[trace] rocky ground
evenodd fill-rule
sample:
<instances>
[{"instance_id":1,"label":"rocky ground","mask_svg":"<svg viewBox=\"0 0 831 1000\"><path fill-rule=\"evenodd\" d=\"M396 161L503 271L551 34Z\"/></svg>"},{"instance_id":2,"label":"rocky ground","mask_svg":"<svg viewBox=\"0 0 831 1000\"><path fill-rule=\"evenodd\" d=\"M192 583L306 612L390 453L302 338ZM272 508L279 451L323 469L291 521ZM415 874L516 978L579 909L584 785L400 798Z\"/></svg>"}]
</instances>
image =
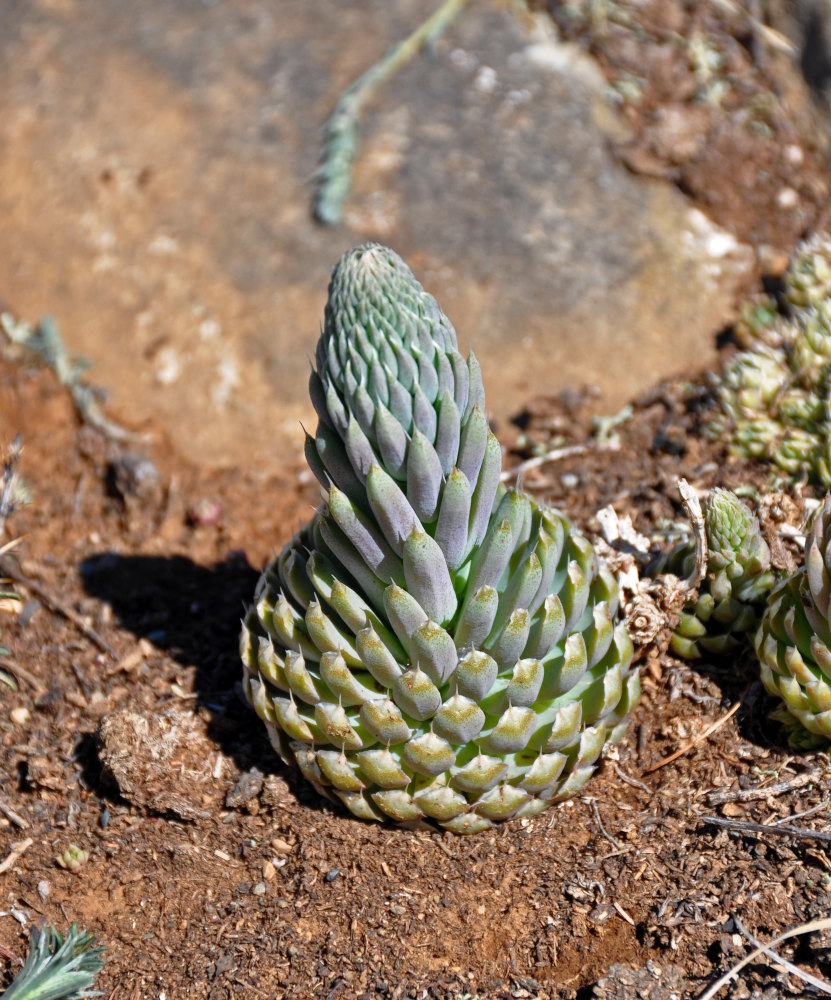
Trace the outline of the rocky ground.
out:
<instances>
[{"instance_id":1,"label":"rocky ground","mask_svg":"<svg viewBox=\"0 0 831 1000\"><path fill-rule=\"evenodd\" d=\"M55 374L25 351L5 347L0 364L0 430L25 442L21 471L31 498L7 527L24 538L10 564L17 596L0 607L0 772L0 983L11 980L32 922L81 923L106 945L109 959L99 983L107 997L453 998L550 997L566 1000L693 997L748 950L743 927L763 939L830 911L828 840L831 777L825 756L795 756L773 724L752 656L688 665L667 657L644 665L644 696L620 751L576 800L471 839L362 823L318 798L296 773L283 767L238 691L237 626L260 567L307 517L319 496L294 442L281 462L214 463L188 449L173 408L150 416L133 408L126 377L113 380L110 414L138 432L118 444L81 420ZM557 6L551 11L563 34L592 53L630 130L613 147L617 162L684 197L753 253L742 280L749 291L780 272L795 242L823 222L828 197L821 101L802 91L793 61L788 72L761 24L797 46L799 33L784 21L763 25L734 7L653 3ZM686 377L640 392L612 447L599 447L590 416L602 405L590 391L531 397L496 426L510 466L557 448L561 455L525 470L525 486L561 507L591 534L597 509L610 503L661 545L682 516L676 484L770 487L768 470L734 461L703 433L712 406L705 377L690 367ZM804 984L773 963L748 966L722 996L764 999L805 995ZM34 297L23 285L38 270L16 229L31 192L16 203L6 190L3 224L20 269L0 290L9 304ZM817 933L783 946L781 952L819 976L831 976L827 937ZM83 14L83 4L36 4L42 30L20 33L29 46L47 45L51 20ZM698 356L718 366L715 325L699 341ZM49 250L42 287L56 287L58 258ZM774 832L776 821L792 818L801 835ZM768 825L768 831L741 829L742 821Z\"/></svg>"}]
</instances>

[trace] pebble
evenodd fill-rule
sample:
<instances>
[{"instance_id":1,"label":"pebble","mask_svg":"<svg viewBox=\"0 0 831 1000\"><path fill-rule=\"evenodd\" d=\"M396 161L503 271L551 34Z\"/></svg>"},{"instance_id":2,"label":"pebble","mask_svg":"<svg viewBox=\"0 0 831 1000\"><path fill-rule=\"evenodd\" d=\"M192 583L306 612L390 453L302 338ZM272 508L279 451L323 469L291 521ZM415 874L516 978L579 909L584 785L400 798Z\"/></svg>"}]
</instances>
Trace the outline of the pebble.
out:
<instances>
[{"instance_id":1,"label":"pebble","mask_svg":"<svg viewBox=\"0 0 831 1000\"><path fill-rule=\"evenodd\" d=\"M264 882L259 882L253 886L252 892L254 895L261 896L266 893L266 886Z\"/></svg>"},{"instance_id":2,"label":"pebble","mask_svg":"<svg viewBox=\"0 0 831 1000\"><path fill-rule=\"evenodd\" d=\"M12 722L16 725L23 726L30 720L30 711L25 707L21 706L12 709L9 716Z\"/></svg>"},{"instance_id":3,"label":"pebble","mask_svg":"<svg viewBox=\"0 0 831 1000\"><path fill-rule=\"evenodd\" d=\"M798 193L792 188L788 187L783 187L777 194L776 199L777 205L784 210L795 208L798 203L799 199Z\"/></svg>"},{"instance_id":4,"label":"pebble","mask_svg":"<svg viewBox=\"0 0 831 1000\"><path fill-rule=\"evenodd\" d=\"M339 868L335 867L327 872L325 876L325 881L328 883L332 882L339 876L340 872Z\"/></svg>"},{"instance_id":5,"label":"pebble","mask_svg":"<svg viewBox=\"0 0 831 1000\"><path fill-rule=\"evenodd\" d=\"M45 880L38 881L37 891L41 899L44 900L48 897L51 891L51 887L49 882Z\"/></svg>"},{"instance_id":6,"label":"pebble","mask_svg":"<svg viewBox=\"0 0 831 1000\"><path fill-rule=\"evenodd\" d=\"M194 526L210 526L218 524L221 519L223 511L220 503L214 500L204 498L189 506L187 513L187 517L188 523Z\"/></svg>"}]
</instances>

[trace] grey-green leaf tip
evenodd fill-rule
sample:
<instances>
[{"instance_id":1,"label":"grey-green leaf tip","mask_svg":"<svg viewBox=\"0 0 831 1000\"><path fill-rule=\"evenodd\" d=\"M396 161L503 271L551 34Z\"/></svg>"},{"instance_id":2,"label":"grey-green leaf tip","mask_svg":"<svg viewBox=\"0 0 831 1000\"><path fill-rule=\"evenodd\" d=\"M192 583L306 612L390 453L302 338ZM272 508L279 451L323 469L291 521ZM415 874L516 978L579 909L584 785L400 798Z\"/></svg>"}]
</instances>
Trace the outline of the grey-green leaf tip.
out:
<instances>
[{"instance_id":1,"label":"grey-green leaf tip","mask_svg":"<svg viewBox=\"0 0 831 1000\"><path fill-rule=\"evenodd\" d=\"M761 677L766 690L781 701L775 716L786 725L791 744L800 749L831 747L831 549L831 494L814 513L806 539L803 566L785 579L771 593L754 641L761 668Z\"/></svg>"},{"instance_id":2,"label":"grey-green leaf tip","mask_svg":"<svg viewBox=\"0 0 831 1000\"><path fill-rule=\"evenodd\" d=\"M707 575L700 585L697 597L684 606L670 641L672 651L683 658L696 659L708 654L716 656L733 652L754 634L768 594L776 581L770 562L770 551L761 531L758 519L747 503L728 490L716 487L711 490L704 508L704 516L708 548ZM657 572L671 572L683 578L689 577L695 561L695 546L690 540L677 545L656 568Z\"/></svg>"},{"instance_id":3,"label":"grey-green leaf tip","mask_svg":"<svg viewBox=\"0 0 831 1000\"><path fill-rule=\"evenodd\" d=\"M640 692L629 635L618 617L618 589L614 577L564 516L522 493L500 487L501 449L487 422L481 370L474 355L462 356L452 324L396 252L375 243L346 252L333 273L310 389L320 424L306 444L310 465L327 494L327 503L264 572L241 633L244 689L282 758L295 764L322 794L344 803L357 817L410 824L432 821L456 833L473 833L512 816L533 816L579 790L596 768L604 746L619 742Z\"/></svg>"}]
</instances>

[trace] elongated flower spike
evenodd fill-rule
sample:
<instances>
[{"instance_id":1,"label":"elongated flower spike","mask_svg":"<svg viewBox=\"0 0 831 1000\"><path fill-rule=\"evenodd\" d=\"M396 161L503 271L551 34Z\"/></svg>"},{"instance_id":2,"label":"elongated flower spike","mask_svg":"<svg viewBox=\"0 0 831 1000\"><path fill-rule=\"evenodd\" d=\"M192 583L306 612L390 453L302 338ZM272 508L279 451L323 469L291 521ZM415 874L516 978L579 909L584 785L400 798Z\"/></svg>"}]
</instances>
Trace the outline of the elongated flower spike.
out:
<instances>
[{"instance_id":1,"label":"elongated flower spike","mask_svg":"<svg viewBox=\"0 0 831 1000\"><path fill-rule=\"evenodd\" d=\"M375 243L345 253L334 272L309 389L319 425L306 441L307 458L327 495L326 505L264 572L240 636L245 691L284 760L295 763L320 792L345 804L357 817L410 823L431 820L457 833L472 833L509 817L534 815L578 790L592 774L604 746L619 741L640 691L627 629L617 620L617 582L563 515L500 483L501 449L487 422L480 366L472 352L463 358L451 323L396 253Z\"/></svg>"}]
</instances>

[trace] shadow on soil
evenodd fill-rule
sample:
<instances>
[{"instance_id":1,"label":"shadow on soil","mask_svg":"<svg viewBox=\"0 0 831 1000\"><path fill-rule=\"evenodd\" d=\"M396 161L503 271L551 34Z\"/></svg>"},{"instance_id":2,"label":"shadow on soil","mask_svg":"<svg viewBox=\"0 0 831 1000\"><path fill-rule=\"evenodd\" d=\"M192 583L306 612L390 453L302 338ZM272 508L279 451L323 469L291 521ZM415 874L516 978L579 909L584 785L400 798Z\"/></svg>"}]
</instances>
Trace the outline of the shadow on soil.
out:
<instances>
[{"instance_id":1,"label":"shadow on soil","mask_svg":"<svg viewBox=\"0 0 831 1000\"><path fill-rule=\"evenodd\" d=\"M285 780L298 800L313 808L338 808L321 799L293 769L286 767L272 749L266 731L244 699L240 687L241 670L238 651L240 621L252 597L259 574L242 555L234 554L214 566L204 567L183 556L126 556L107 551L86 559L79 568L86 593L111 605L121 625L139 638L145 638L183 664L197 667L194 686L198 705L210 712L209 735L243 772L255 766L267 774L277 774Z\"/></svg>"}]
</instances>

